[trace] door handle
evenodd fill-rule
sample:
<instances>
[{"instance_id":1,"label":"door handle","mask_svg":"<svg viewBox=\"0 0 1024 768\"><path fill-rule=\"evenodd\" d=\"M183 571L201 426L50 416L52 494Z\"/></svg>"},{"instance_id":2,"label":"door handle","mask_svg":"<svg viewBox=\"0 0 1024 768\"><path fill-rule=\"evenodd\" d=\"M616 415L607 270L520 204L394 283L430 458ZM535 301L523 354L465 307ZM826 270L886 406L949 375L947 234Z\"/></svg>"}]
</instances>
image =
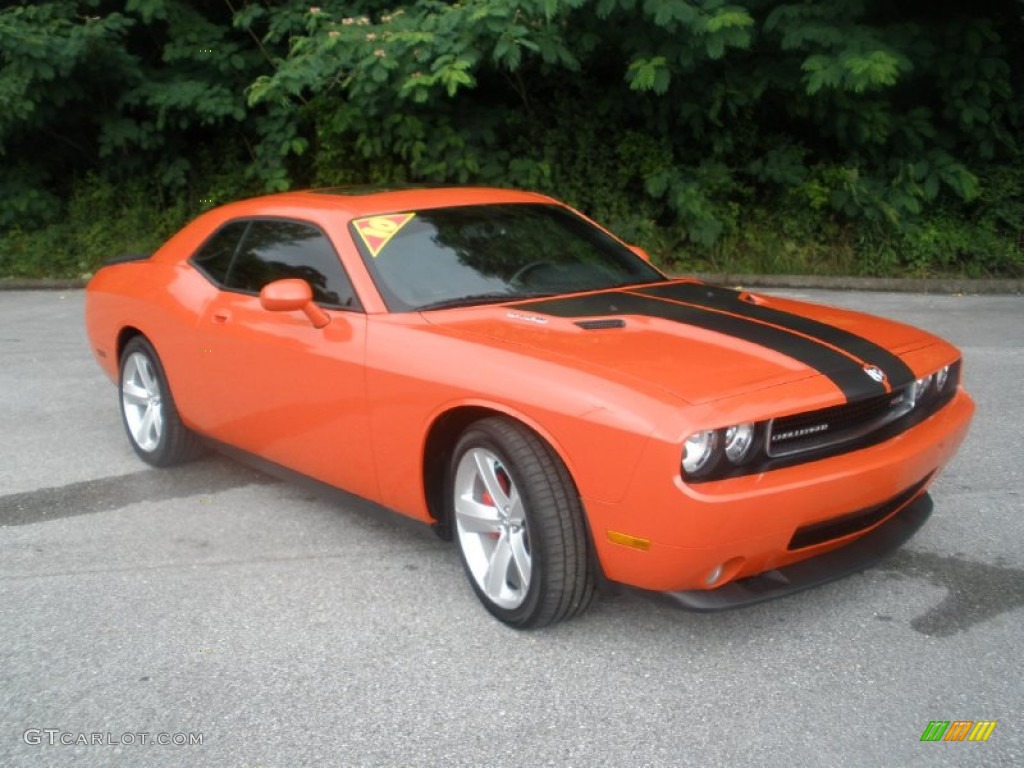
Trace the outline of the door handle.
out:
<instances>
[{"instance_id":1,"label":"door handle","mask_svg":"<svg viewBox=\"0 0 1024 768\"><path fill-rule=\"evenodd\" d=\"M226 310L218 310L213 315L213 322L219 324L227 323L231 319L231 315L230 311Z\"/></svg>"}]
</instances>

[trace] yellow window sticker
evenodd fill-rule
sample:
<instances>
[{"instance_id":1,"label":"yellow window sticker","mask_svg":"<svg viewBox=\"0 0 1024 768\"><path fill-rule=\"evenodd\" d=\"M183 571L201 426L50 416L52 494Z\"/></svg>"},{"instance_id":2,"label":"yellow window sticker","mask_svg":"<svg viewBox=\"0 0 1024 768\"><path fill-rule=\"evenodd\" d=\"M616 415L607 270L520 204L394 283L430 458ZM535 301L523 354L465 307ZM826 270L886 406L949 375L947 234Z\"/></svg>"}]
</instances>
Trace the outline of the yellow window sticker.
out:
<instances>
[{"instance_id":1,"label":"yellow window sticker","mask_svg":"<svg viewBox=\"0 0 1024 768\"><path fill-rule=\"evenodd\" d=\"M405 214L382 215L353 220L356 229L372 257L376 258L385 245L410 221L414 218L415 213L403 213Z\"/></svg>"}]
</instances>

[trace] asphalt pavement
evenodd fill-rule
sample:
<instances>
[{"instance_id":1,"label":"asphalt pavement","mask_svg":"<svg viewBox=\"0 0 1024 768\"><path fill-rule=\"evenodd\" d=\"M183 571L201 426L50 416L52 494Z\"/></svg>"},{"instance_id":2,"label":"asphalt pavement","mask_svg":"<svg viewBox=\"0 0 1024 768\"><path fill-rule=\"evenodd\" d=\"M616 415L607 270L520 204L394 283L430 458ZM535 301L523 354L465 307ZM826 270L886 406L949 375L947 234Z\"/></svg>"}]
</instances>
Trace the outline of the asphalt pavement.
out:
<instances>
[{"instance_id":1,"label":"asphalt pavement","mask_svg":"<svg viewBox=\"0 0 1024 768\"><path fill-rule=\"evenodd\" d=\"M83 293L72 291L0 291L0 767L39 766L577 766L1024 766L1024 673L1018 654L1024 632L1024 396L1024 298L788 290L786 295L848 306L920 325L950 339L964 351L966 384L979 404L972 431L957 458L932 487L935 515L902 551L868 572L783 600L718 615L686 613L628 592L600 596L586 616L546 630L520 633L497 623L479 606L461 571L455 550L422 528L346 506L215 456L174 470L150 470L135 457L122 431L114 388L89 355L82 322ZM921 742L922 733L934 721L997 721L987 742Z\"/></svg>"}]
</instances>

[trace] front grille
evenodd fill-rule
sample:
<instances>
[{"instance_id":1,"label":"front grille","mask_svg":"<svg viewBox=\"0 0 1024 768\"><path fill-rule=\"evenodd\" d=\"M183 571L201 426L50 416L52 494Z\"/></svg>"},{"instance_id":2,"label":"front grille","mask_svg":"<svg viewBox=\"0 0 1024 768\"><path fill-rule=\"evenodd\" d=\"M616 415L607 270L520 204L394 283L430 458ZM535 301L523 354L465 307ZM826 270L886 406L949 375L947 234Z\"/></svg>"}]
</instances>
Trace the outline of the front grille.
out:
<instances>
[{"instance_id":1,"label":"front grille","mask_svg":"<svg viewBox=\"0 0 1024 768\"><path fill-rule=\"evenodd\" d=\"M801 527L794 534L788 546L788 550L795 550L823 543L865 530L880 522L897 511L914 498L927 483L932 475L930 474L921 480L890 499L880 504L829 520Z\"/></svg>"},{"instance_id":2,"label":"front grille","mask_svg":"<svg viewBox=\"0 0 1024 768\"><path fill-rule=\"evenodd\" d=\"M908 413L914 405L910 395L910 387L873 398L775 419L768 424L766 451L769 457L779 457L830 446L863 436Z\"/></svg>"},{"instance_id":3,"label":"front grille","mask_svg":"<svg viewBox=\"0 0 1024 768\"><path fill-rule=\"evenodd\" d=\"M945 388L940 392L932 385L915 405L912 384L884 395L808 412L773 419L768 422L764 447L768 460L793 456L806 452L832 448L879 432L886 426L898 421L913 411L914 415L905 421L915 422L933 413L953 397L960 375L960 361L951 366Z\"/></svg>"}]
</instances>

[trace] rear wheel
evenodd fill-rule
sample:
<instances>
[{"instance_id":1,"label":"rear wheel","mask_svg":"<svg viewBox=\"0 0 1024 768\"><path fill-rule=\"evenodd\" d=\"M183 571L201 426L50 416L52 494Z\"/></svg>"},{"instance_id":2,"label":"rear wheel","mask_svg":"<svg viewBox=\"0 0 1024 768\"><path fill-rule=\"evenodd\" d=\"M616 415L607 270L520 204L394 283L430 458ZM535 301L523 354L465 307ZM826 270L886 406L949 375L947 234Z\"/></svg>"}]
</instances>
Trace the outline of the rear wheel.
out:
<instances>
[{"instance_id":1,"label":"rear wheel","mask_svg":"<svg viewBox=\"0 0 1024 768\"><path fill-rule=\"evenodd\" d=\"M449 495L455 534L463 564L473 589L487 610L506 624L521 628L539 627L574 616L589 607L594 589L593 568L588 548L582 506L567 469L550 447L525 426L502 417L484 419L467 428L456 445L449 473Z\"/></svg>"},{"instance_id":2,"label":"rear wheel","mask_svg":"<svg viewBox=\"0 0 1024 768\"><path fill-rule=\"evenodd\" d=\"M120 402L122 418L130 443L139 457L153 466L168 466L190 460L202 452L202 445L197 436L181 422L160 360L151 344L141 335L129 340L122 353L120 367Z\"/></svg>"}]
</instances>

